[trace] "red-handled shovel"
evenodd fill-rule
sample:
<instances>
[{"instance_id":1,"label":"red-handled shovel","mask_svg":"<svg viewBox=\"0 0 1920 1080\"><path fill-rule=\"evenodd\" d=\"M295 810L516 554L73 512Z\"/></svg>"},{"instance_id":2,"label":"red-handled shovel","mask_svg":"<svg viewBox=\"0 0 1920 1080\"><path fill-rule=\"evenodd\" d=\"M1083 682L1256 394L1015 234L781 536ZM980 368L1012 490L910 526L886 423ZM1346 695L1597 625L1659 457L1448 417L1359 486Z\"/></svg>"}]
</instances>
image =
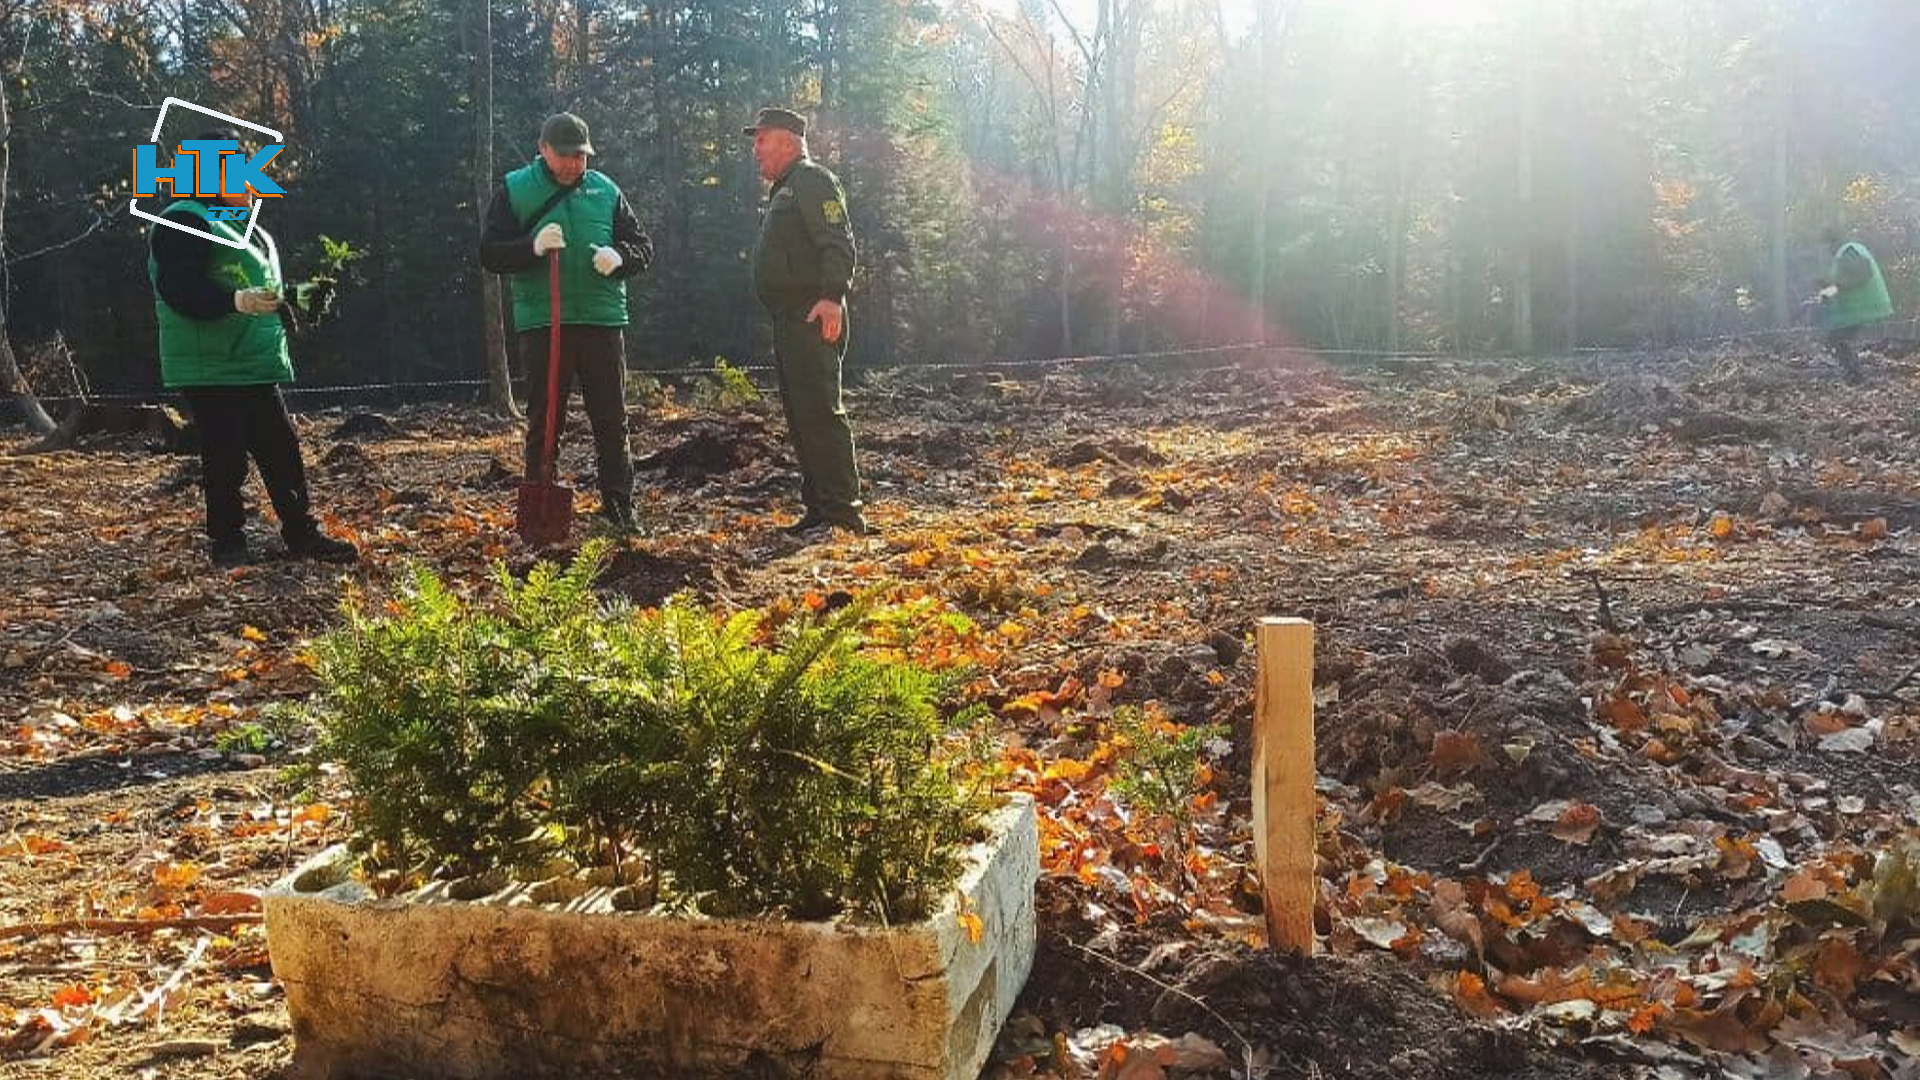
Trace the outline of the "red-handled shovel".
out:
<instances>
[{"instance_id":1,"label":"red-handled shovel","mask_svg":"<svg viewBox=\"0 0 1920 1080\"><path fill-rule=\"evenodd\" d=\"M517 490L516 531L531 546L544 546L562 543L568 539L573 515L573 491L557 481L557 449L559 412L561 323L559 251L549 252L550 329L544 437L536 475L525 478Z\"/></svg>"}]
</instances>

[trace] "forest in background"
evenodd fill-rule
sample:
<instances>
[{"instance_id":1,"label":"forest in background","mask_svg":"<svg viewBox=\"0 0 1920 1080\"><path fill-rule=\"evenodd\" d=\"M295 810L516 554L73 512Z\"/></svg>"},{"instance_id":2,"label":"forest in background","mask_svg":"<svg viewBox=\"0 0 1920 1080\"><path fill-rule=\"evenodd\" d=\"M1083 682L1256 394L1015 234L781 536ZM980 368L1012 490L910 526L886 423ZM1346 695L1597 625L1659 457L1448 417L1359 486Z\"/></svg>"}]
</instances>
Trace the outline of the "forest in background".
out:
<instances>
[{"instance_id":1,"label":"forest in background","mask_svg":"<svg viewBox=\"0 0 1920 1080\"><path fill-rule=\"evenodd\" d=\"M1827 257L1822 230L1843 225L1880 253L1904 319L1920 310L1920 138L1909 105L1920 98L1920 9L1906 0L1617 0L1570 4L1531 0L732 0L726 3L636 0L0 0L0 131L5 337L37 390L60 393L68 358L96 393L144 393L157 384L143 222L127 213L132 145L146 139L161 99L174 95L284 130L289 144L273 173L291 192L263 216L295 277L316 269L322 233L362 250L336 320L295 347L305 384L480 380L500 346L498 300L474 259L481 207L500 175L531 157L539 120L561 108L589 119L600 167L623 186L658 245L658 263L634 292L629 361L637 368L753 362L764 351L745 263L763 187L738 129L760 104L791 102L814 116L813 151L844 178L862 251L851 332L855 367L1281 341L1323 349L1524 354L1665 343L1793 325Z\"/></svg>"}]
</instances>

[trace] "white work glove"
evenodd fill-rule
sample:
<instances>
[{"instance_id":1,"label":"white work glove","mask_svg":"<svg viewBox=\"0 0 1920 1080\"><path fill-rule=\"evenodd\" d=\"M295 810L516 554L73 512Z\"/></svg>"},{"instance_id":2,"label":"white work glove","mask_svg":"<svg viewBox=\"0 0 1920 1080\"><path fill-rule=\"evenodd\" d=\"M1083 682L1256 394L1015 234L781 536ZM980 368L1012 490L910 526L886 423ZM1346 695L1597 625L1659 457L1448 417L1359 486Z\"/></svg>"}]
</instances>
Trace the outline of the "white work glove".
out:
<instances>
[{"instance_id":1,"label":"white work glove","mask_svg":"<svg viewBox=\"0 0 1920 1080\"><path fill-rule=\"evenodd\" d=\"M550 251L567 247L562 226L555 221L542 227L536 234L533 241L533 250L536 256L544 256Z\"/></svg>"},{"instance_id":2,"label":"white work glove","mask_svg":"<svg viewBox=\"0 0 1920 1080\"><path fill-rule=\"evenodd\" d=\"M236 290L233 300L235 310L241 314L258 315L271 313L279 307L281 300L277 290L264 287L257 287Z\"/></svg>"},{"instance_id":3,"label":"white work glove","mask_svg":"<svg viewBox=\"0 0 1920 1080\"><path fill-rule=\"evenodd\" d=\"M623 264L624 260L620 253L614 248L609 246L596 246L593 250L592 262L596 271L603 276L609 276Z\"/></svg>"}]
</instances>

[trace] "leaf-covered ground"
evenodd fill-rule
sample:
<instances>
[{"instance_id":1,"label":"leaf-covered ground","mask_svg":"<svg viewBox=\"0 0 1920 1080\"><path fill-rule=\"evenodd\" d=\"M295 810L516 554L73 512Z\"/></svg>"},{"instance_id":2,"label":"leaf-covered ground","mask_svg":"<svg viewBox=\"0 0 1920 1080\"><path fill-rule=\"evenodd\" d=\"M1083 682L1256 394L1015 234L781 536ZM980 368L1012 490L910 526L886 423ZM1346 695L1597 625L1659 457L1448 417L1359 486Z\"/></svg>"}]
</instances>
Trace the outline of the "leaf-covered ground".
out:
<instances>
[{"instance_id":1,"label":"leaf-covered ground","mask_svg":"<svg viewBox=\"0 0 1920 1080\"><path fill-rule=\"evenodd\" d=\"M1880 356L1868 389L1848 388L1819 360L1730 348L1720 352L1500 365L1413 361L1341 371L1276 363L1209 369L1028 369L874 381L852 401L880 536L806 546L777 532L794 514L795 478L776 409L636 408L635 448L654 534L625 542L602 585L645 605L687 587L719 606L824 603L836 592L885 587L967 616L940 645L981 662L980 696L1002 716L1010 780L1043 806L1042 956L989 1075L1355 1077L1920 1077L1920 846L1917 525L1920 516L1920 368ZM518 430L475 412L439 407L302 418L317 498L369 553L355 574L287 560L216 574L200 552L195 462L119 438L43 455L16 429L0 438L0 1054L23 1076L280 1077L292 1042L257 920L257 890L350 827L337 785L302 797L281 778L303 741L265 708L311 690L302 644L331 621L348 578L377 596L410 559L477 583L491 561L530 562L509 532ZM1305 962L1267 954L1247 865L1253 623L1264 615L1304 615L1316 623L1323 955ZM1189 829L1138 811L1111 790L1114 707L1133 704L1166 725L1221 723ZM587 492L585 440L575 436L566 463Z\"/></svg>"}]
</instances>

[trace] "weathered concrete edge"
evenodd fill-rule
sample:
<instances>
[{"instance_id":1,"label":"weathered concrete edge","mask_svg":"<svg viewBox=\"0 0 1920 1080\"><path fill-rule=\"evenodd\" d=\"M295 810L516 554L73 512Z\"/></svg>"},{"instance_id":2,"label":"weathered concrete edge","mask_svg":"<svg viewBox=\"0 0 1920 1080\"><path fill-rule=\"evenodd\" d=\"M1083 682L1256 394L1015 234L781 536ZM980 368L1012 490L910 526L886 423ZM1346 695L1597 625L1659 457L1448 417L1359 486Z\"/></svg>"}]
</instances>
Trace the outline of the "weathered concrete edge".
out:
<instances>
[{"instance_id":1,"label":"weathered concrete edge","mask_svg":"<svg viewBox=\"0 0 1920 1080\"><path fill-rule=\"evenodd\" d=\"M605 1059L632 1061L637 1051L686 1055L680 1066L724 1067L754 1050L788 1054L810 1043L826 1054L818 1063L834 1076L973 1080L1031 969L1035 945L1033 888L1038 876L1037 834L1032 799L1018 795L987 819L999 842L977 845L967 853L967 869L940 909L923 922L892 928L747 920L683 920L628 913L591 914L488 902L378 900L350 879L304 893L293 886L305 876L337 872L343 852L334 848L309 860L270 889L266 901L269 944L303 934L321 943L319 949L273 947L275 969L289 989L303 1074L318 1077L406 1069L409 1054L425 1055L448 1077L530 1076L523 1068L491 1073L484 1063L509 1064L456 1032L471 1025L504 1032L510 1049L547 1030L537 1015L527 1026L460 1000L425 972L360 973L366 987L342 987L339 971L382 966L449 966L460 980L488 954L509 954L493 975L534 988L521 967L571 951L544 939L581 920L607 919L607 959L686 956L752 982L780 984L779 963L794 964L792 995L760 988L762 1001L785 1011L778 1026L762 1028L713 1011L712 987L685 987L691 1001L708 1003L702 1019L710 1045L680 1030L664 1042L633 1031L645 1012L603 999L621 995L623 985L582 986L587 1003L607 1010L609 1022L574 1031L605 1046L575 1046L548 1059L560 1075ZM807 1016L799 986L810 978L821 984L818 1016ZM962 915L962 896L984 933L976 944ZM723 1013L752 1003L742 997L721 997ZM828 1007L841 983L851 991L838 1011ZM418 939L448 935L454 939L433 951ZM767 1046L734 1035L770 1031ZM444 929L423 935L419 923L430 917ZM647 992L666 993L656 972ZM405 955L367 959L382 950ZM354 1042L381 1044L376 1053Z\"/></svg>"}]
</instances>

